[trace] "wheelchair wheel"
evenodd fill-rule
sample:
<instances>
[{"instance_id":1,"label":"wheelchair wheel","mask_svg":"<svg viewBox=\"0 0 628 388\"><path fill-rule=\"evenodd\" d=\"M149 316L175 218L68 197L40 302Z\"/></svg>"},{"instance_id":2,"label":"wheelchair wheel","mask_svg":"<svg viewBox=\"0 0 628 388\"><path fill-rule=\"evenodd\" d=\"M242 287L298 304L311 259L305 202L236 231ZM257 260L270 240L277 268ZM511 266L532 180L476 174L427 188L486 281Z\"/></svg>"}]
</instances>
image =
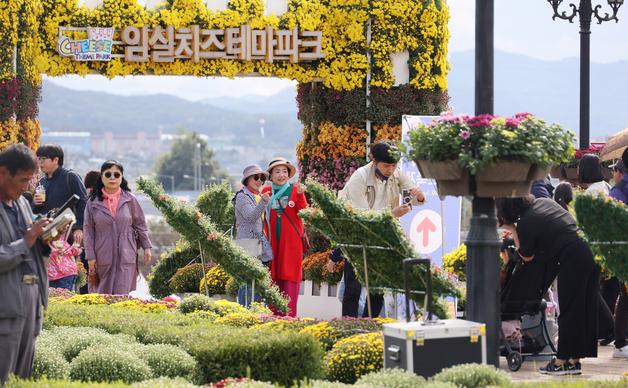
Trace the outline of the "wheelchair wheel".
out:
<instances>
[{"instance_id":1,"label":"wheelchair wheel","mask_svg":"<svg viewBox=\"0 0 628 388\"><path fill-rule=\"evenodd\" d=\"M514 372L519 370L521 368L523 361L523 359L520 353L516 351L514 351L507 355L507 364L509 369Z\"/></svg>"}]
</instances>

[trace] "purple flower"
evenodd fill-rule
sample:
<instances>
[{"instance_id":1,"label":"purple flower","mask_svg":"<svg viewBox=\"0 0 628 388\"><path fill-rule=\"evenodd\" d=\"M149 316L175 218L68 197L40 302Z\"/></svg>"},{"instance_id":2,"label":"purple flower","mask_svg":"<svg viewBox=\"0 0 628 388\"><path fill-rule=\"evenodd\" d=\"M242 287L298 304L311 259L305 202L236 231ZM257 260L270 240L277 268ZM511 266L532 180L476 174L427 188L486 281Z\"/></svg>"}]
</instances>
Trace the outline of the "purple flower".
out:
<instances>
[{"instance_id":1,"label":"purple flower","mask_svg":"<svg viewBox=\"0 0 628 388\"><path fill-rule=\"evenodd\" d=\"M530 116L533 116L533 114L525 112L522 112L515 114L513 117L517 119L522 120L526 119Z\"/></svg>"},{"instance_id":2,"label":"purple flower","mask_svg":"<svg viewBox=\"0 0 628 388\"><path fill-rule=\"evenodd\" d=\"M468 130L460 130L459 135L459 136L465 140L466 140L471 136L471 132Z\"/></svg>"},{"instance_id":3,"label":"purple flower","mask_svg":"<svg viewBox=\"0 0 628 388\"><path fill-rule=\"evenodd\" d=\"M490 123L493 118L493 116L489 114L483 114L481 115L473 116L466 118L465 122L472 128L474 128L490 126Z\"/></svg>"},{"instance_id":4,"label":"purple flower","mask_svg":"<svg viewBox=\"0 0 628 388\"><path fill-rule=\"evenodd\" d=\"M512 128L516 128L520 125L521 121L519 118L507 118L506 121L506 126Z\"/></svg>"}]
</instances>

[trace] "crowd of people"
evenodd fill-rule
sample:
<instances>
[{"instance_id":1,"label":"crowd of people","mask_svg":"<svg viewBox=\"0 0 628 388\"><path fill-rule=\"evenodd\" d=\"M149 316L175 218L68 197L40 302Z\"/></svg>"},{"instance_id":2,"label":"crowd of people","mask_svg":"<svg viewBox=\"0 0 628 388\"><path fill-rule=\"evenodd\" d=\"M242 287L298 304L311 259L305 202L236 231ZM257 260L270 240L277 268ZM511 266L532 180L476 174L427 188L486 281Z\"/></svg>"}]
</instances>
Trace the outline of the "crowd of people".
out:
<instances>
[{"instance_id":1,"label":"crowd of people","mask_svg":"<svg viewBox=\"0 0 628 388\"><path fill-rule=\"evenodd\" d=\"M122 164L114 160L104 162L99 171L90 171L84 178L64 166L63 149L56 145L43 145L34 153L23 144L6 147L0 154L0 291L5 301L0 306L0 381L5 381L9 373L28 378L32 365L35 339L41 329L42 311L47 304L49 286L73 290L81 264L88 270L88 285L81 293L127 294L135 289L138 272L138 249L147 263L151 260L151 243L143 211L137 199L130 191ZM614 357L628 358L628 298L626 285L613 278L599 280L599 269L588 246L580 237L576 223L569 211L574 191L567 181L554 188L549 179L534 182L530 197L497 199L498 221L515 248L514 258L531 273L541 274L535 292L545 293L557 277L559 314L557 356L540 371L549 374L581 374L580 358L597 356L598 337L605 344L615 341ZM235 242L266 265L273 281L288 298L288 316L296 316L302 269L301 261L309 245L299 211L307 206L304 185L294 181L297 170L286 158L271 159L266 168L255 165L245 167L241 180L242 187L233 198L235 213ZM427 196L398 168L399 153L394 142L382 141L372 146L369 163L354 172L338 195L356 210L389 211L398 219L425 202ZM579 182L586 192L600 193L626 203L628 196L627 154L612 166L614 187L604 181L599 158L594 155L584 155L579 164ZM342 316L380 316L384 295L372 293L368 310L359 307L364 291L348 259L343 272ZM63 232L43 242L42 236L51 221L48 216L74 195L77 199L72 208L77 220ZM246 306L259 298L253 283L241 286L237 301ZM330 254L328 266L345 259L338 248Z\"/></svg>"}]
</instances>

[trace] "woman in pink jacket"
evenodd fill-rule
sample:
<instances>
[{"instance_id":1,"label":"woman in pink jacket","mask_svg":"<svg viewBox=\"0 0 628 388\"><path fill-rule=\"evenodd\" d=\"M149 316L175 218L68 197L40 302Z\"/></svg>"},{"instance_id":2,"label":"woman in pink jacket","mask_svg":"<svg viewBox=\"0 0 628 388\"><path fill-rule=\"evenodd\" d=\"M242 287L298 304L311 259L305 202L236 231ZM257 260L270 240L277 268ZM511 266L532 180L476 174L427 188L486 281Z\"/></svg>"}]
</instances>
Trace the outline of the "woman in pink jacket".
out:
<instances>
[{"instance_id":1,"label":"woman in pink jacket","mask_svg":"<svg viewBox=\"0 0 628 388\"><path fill-rule=\"evenodd\" d=\"M123 175L123 167L118 161L110 160L102 164L100 178L95 185L85 209L84 226L84 241L85 253L90 269L90 280L89 289L91 293L125 295L136 289L136 279L138 274L137 251L140 246L143 250L145 263L149 262L151 258L151 243L149 239L144 214L135 196L131 194L126 180Z\"/></svg>"}]
</instances>

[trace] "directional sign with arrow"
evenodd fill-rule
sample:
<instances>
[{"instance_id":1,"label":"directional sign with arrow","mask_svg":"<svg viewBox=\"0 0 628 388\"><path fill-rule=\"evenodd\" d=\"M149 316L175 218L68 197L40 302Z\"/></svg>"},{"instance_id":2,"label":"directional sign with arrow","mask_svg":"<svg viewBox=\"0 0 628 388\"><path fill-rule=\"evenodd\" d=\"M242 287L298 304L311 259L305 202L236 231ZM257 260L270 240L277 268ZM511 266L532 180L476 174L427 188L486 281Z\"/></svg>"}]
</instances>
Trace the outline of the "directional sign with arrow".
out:
<instances>
[{"instance_id":1,"label":"directional sign with arrow","mask_svg":"<svg viewBox=\"0 0 628 388\"><path fill-rule=\"evenodd\" d=\"M427 209L420 211L414 215L410 228L410 239L414 244L417 251L422 254L430 254L437 250L441 245L442 237L441 216L433 210Z\"/></svg>"}]
</instances>

